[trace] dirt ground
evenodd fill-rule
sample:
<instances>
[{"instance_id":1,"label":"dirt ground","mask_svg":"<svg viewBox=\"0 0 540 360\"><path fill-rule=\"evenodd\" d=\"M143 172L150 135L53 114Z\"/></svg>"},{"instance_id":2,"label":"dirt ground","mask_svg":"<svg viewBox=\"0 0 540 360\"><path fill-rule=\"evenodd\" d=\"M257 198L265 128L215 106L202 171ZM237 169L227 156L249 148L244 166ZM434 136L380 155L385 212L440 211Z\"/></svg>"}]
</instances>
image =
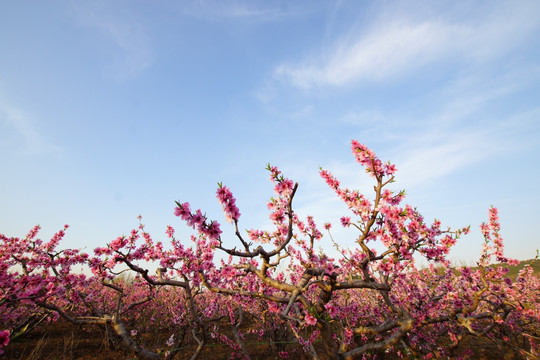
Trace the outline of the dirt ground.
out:
<instances>
[{"instance_id":1,"label":"dirt ground","mask_svg":"<svg viewBox=\"0 0 540 360\"><path fill-rule=\"evenodd\" d=\"M5 353L0 356L0 360L136 360L134 355L117 347L110 346L104 331L98 328L79 328L71 324L60 321L60 322L44 326L20 338L16 339L5 348ZM509 346L498 346L486 340L470 339L461 346L465 348L471 348L478 354L473 359L491 360L495 359L506 360L521 360L526 358L515 351ZM252 360L278 359L270 346L254 339L247 339L246 344ZM210 343L205 348L199 360L223 360L230 359L232 350L224 344ZM190 359L195 347L188 345L174 359L181 360ZM298 353L292 355L289 359L307 359L306 355ZM395 359L381 352L376 358L390 360Z\"/></svg>"},{"instance_id":2,"label":"dirt ground","mask_svg":"<svg viewBox=\"0 0 540 360\"><path fill-rule=\"evenodd\" d=\"M14 340L4 349L5 353L0 356L0 360L104 360L136 360L134 354L108 344L107 337L104 331L98 328L89 328L82 329L71 324L60 321L37 329L23 337ZM199 359L204 360L214 359L219 360L231 359L232 350L227 346L222 344L210 343L205 348ZM268 345L259 343L249 345L249 351L252 359L268 359ZM188 345L176 355L175 360L190 359L195 349L195 345Z\"/></svg>"}]
</instances>

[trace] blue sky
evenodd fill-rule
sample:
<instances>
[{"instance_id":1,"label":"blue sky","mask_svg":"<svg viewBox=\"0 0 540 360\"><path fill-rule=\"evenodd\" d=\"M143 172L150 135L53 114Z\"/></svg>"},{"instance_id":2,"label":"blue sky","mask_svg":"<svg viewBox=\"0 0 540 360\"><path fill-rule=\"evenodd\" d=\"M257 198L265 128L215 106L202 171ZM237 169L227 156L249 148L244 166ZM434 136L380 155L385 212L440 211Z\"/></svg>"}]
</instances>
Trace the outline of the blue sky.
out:
<instances>
[{"instance_id":1,"label":"blue sky","mask_svg":"<svg viewBox=\"0 0 540 360\"><path fill-rule=\"evenodd\" d=\"M538 232L540 165L540 5L538 1L211 1L120 0L116 1L3 1L0 10L0 233L22 237L34 224L40 224L45 239L67 223L71 225L63 246L93 249L136 227L139 213L155 239L164 239L165 226L171 224L186 239L190 231L173 214L174 200L187 201L221 222L227 243L233 244L232 228L225 222L215 196L216 182L223 181L236 194L243 229L268 225L266 202L273 192L265 169L266 162L279 167L287 176L300 183L295 206L300 215L312 214L321 225L326 221L334 222L334 238L346 246L353 245L354 233L340 229L338 218L349 213L318 176L319 165L333 172L346 185L370 193L372 184L349 151L352 138L371 147L383 160L390 160L398 166L396 189L407 189L407 202L418 207L428 220L439 218L445 226L472 226L472 234L461 239L450 257L457 263L475 263L483 242L477 226L486 219L490 204L499 208L508 257L532 258L540 244ZM319 246L332 253L330 241L324 238Z\"/></svg>"}]
</instances>

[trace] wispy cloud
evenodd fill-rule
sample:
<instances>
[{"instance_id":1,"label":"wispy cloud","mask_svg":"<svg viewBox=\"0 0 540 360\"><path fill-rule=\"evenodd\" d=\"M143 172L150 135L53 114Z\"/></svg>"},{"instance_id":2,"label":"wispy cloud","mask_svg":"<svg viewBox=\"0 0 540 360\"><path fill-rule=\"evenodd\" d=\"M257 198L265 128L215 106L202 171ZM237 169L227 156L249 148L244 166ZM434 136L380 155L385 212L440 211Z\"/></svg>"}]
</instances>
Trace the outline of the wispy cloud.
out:
<instances>
[{"instance_id":1,"label":"wispy cloud","mask_svg":"<svg viewBox=\"0 0 540 360\"><path fill-rule=\"evenodd\" d=\"M316 8L316 6L307 7L297 8L292 3L286 2L252 1L248 2L233 0L221 1L223 0L198 0L182 6L182 12L188 15L201 19L212 20L216 21L227 20L254 22L259 22L278 21L282 19L304 14L311 8Z\"/></svg>"},{"instance_id":2,"label":"wispy cloud","mask_svg":"<svg viewBox=\"0 0 540 360\"><path fill-rule=\"evenodd\" d=\"M340 86L363 79L376 80L386 78L404 70L412 65L417 66L432 60L436 53L436 48L440 46L438 41L443 35L444 30L437 24L425 23L416 25L396 25L358 39L353 43L346 42L338 44L327 59L309 60L300 65L280 65L275 72L276 76L290 82L294 86L301 88L310 88L315 86L328 85Z\"/></svg>"},{"instance_id":3,"label":"wispy cloud","mask_svg":"<svg viewBox=\"0 0 540 360\"><path fill-rule=\"evenodd\" d=\"M411 143L400 145L400 155L394 160L398 165L399 171L398 176L401 184L409 188L431 182L435 182L444 177L456 171L460 170L492 155L497 151L492 142L482 133L463 134L455 133L449 138L438 138L438 141L424 143L419 145Z\"/></svg>"},{"instance_id":4,"label":"wispy cloud","mask_svg":"<svg viewBox=\"0 0 540 360\"><path fill-rule=\"evenodd\" d=\"M276 77L295 87L307 89L325 86L342 86L363 81L379 81L402 75L431 63L450 59L460 61L482 62L509 52L525 40L531 35L531 29L537 29L540 21L535 14L540 10L536 3L525 3L529 6L515 6L511 8L479 9L469 9L479 16L483 12L487 12L474 22L458 21L449 18L433 17L422 19L406 13L389 16L386 11L381 11L381 16L366 27L361 27L340 38L328 48L321 51L321 55L304 59L297 63L285 63L278 66L273 73Z\"/></svg>"},{"instance_id":5,"label":"wispy cloud","mask_svg":"<svg viewBox=\"0 0 540 360\"><path fill-rule=\"evenodd\" d=\"M50 143L39 133L34 124L30 115L25 111L13 106L0 97L0 124L5 130L0 132L0 140L1 147L12 153L19 152L25 155L50 155L58 154L60 150L58 147Z\"/></svg>"},{"instance_id":6,"label":"wispy cloud","mask_svg":"<svg viewBox=\"0 0 540 360\"><path fill-rule=\"evenodd\" d=\"M442 103L434 112L416 121L408 120L403 122L417 125L414 132L411 128L404 131L398 139L393 151L396 155L395 160L400 166L400 178L410 187L439 179L499 154L509 154L537 147L539 143L537 137L532 134L538 134L538 108L511 108L505 111L498 110L498 103L507 101L512 97L518 99L526 90L530 83L539 77L539 70L535 66L524 69L513 69L494 78L486 78L485 74L470 74L462 76L445 88L440 95Z\"/></svg>"},{"instance_id":7,"label":"wispy cloud","mask_svg":"<svg viewBox=\"0 0 540 360\"><path fill-rule=\"evenodd\" d=\"M71 8L71 14L79 26L97 30L118 49L115 53L110 54L115 75L121 79L129 78L135 76L151 65L154 55L149 37L144 27L141 22L130 9L129 2L120 2L98 1L96 2L73 2Z\"/></svg>"}]
</instances>

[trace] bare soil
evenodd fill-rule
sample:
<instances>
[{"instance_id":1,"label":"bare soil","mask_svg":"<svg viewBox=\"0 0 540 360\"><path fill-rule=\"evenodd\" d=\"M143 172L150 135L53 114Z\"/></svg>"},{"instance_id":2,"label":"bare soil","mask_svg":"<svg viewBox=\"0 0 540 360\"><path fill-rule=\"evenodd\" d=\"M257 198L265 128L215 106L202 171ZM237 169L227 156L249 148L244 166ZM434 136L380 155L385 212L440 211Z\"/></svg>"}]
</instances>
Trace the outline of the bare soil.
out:
<instances>
[{"instance_id":1,"label":"bare soil","mask_svg":"<svg viewBox=\"0 0 540 360\"><path fill-rule=\"evenodd\" d=\"M112 345L104 330L94 327L80 328L60 320L59 322L43 326L24 336L13 341L4 349L5 353L0 356L0 360L136 360L135 356L117 346ZM494 359L507 360L521 360L526 358L510 346L502 343L496 344L485 339L467 338L458 350L471 349L477 354L472 359L490 360ZM258 340L254 338L247 338L245 343L252 360L278 359L275 349L271 348L269 344L264 344L264 340ZM228 346L221 344L216 341L211 341L205 348L199 360L230 360L232 351ZM195 344L185 346L176 356L174 360L185 360L190 359L195 349ZM308 359L305 355L297 351L289 359ZM394 360L387 354L379 353L377 359ZM288 349L292 350L292 344Z\"/></svg>"}]
</instances>

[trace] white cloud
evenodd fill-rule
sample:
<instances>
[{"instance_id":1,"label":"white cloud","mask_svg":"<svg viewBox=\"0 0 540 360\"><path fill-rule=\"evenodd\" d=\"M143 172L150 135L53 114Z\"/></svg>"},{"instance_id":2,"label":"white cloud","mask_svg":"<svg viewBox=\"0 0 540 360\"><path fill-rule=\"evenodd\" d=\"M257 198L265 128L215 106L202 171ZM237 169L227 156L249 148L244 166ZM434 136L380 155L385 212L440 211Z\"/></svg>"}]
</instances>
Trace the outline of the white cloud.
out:
<instances>
[{"instance_id":1,"label":"white cloud","mask_svg":"<svg viewBox=\"0 0 540 360\"><path fill-rule=\"evenodd\" d=\"M365 29L355 30L335 42L319 56L312 57L295 64L282 64L275 69L274 76L298 88L307 89L323 86L342 86L363 81L379 81L406 74L427 64L439 61L463 61L482 62L509 52L531 35L531 30L538 29L537 5L533 3L528 6L490 9L470 9L480 17L471 21L454 21L436 16L432 16L426 19L418 19L405 12L388 16L388 11L380 11L385 15L379 17ZM479 15L484 10L487 14Z\"/></svg>"},{"instance_id":2,"label":"white cloud","mask_svg":"<svg viewBox=\"0 0 540 360\"><path fill-rule=\"evenodd\" d=\"M362 38L353 43L340 43L333 51L331 56L321 65L302 65L298 66L282 65L277 68L275 72L277 76L288 80L295 86L302 88L308 88L321 85L328 85L341 86L357 80L366 79L377 80L386 78L402 71L413 64L419 66L429 61L433 58L445 30L436 24L425 23L423 24L403 26L395 25Z\"/></svg>"}]
</instances>

